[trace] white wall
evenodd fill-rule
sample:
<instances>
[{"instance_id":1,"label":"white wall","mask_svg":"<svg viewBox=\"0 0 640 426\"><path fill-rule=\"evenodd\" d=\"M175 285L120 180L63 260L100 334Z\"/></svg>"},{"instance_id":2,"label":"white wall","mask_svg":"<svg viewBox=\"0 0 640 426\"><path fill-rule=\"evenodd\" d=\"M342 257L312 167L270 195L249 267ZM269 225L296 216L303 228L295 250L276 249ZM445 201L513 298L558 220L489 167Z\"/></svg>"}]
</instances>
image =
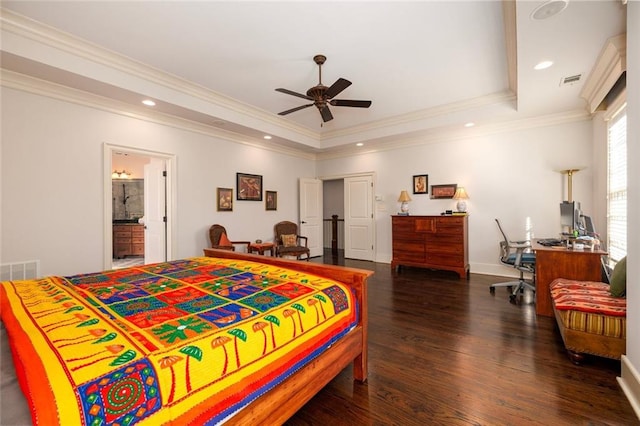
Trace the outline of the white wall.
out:
<instances>
[{"instance_id":1,"label":"white wall","mask_svg":"<svg viewBox=\"0 0 640 426\"><path fill-rule=\"evenodd\" d=\"M512 272L498 264L498 246L500 238L494 219L499 217L511 239L524 238L527 218L531 221L535 237L554 237L560 230L559 203L566 198L567 178L557 171L569 168L586 167L575 175L573 179L573 199L581 201L584 213L592 212L592 131L590 121L582 121L558 125L483 136L471 134L468 139L429 144L339 159L323 160L318 163L318 174L328 176L370 171L377 172L375 194L384 200L376 203L377 262L391 262L391 240L390 215L398 213L397 196L403 188L412 193L412 175L429 174L429 185L454 183L466 187L470 197L467 203L470 215L469 241L471 272L507 274ZM455 200L430 199L429 195L411 194L410 213L414 215L437 215L448 209L455 209Z\"/></svg>"},{"instance_id":2,"label":"white wall","mask_svg":"<svg viewBox=\"0 0 640 426\"><path fill-rule=\"evenodd\" d=\"M628 250L627 273L627 319L628 323L627 338L627 353L628 361L635 367L636 373L640 371L640 334L637 330L640 320L640 257L640 203L640 169L637 165L637 161L640 157L640 2L632 1L627 4L627 116L628 164L629 168L628 173L629 182L628 191ZM640 376L636 376L636 383L636 412L640 417Z\"/></svg>"},{"instance_id":3,"label":"white wall","mask_svg":"<svg viewBox=\"0 0 640 426\"><path fill-rule=\"evenodd\" d=\"M231 238L238 240L273 239L273 224L280 220L298 220L298 177L315 177L315 165L313 161L276 153L191 132L7 88L2 88L1 179L2 210L1 243L2 262L41 260L41 274L69 274L102 270L104 254L103 144L108 143L172 154L177 156L177 253L178 258L199 255L208 244L207 229L214 222L226 226ZM241 172L263 175L263 189L278 191L278 211L265 211L264 202L234 201L234 212L216 212L216 187L233 187L235 198L236 172Z\"/></svg>"}]
</instances>

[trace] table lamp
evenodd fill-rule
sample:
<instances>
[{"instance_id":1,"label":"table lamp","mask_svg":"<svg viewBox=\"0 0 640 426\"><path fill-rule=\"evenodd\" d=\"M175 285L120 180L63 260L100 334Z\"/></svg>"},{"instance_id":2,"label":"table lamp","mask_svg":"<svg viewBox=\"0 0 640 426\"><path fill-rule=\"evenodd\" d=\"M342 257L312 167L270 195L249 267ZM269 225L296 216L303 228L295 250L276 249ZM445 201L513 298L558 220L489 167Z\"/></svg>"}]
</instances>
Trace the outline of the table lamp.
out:
<instances>
[{"instance_id":1,"label":"table lamp","mask_svg":"<svg viewBox=\"0 0 640 426\"><path fill-rule=\"evenodd\" d=\"M402 202L401 203L400 209L402 214L407 215L409 211L409 207L408 202L412 200L411 199L407 191L406 190L402 190L398 199L398 202Z\"/></svg>"},{"instance_id":2,"label":"table lamp","mask_svg":"<svg viewBox=\"0 0 640 426\"><path fill-rule=\"evenodd\" d=\"M467 206L466 207L466 202L464 200L468 199L469 197L464 187L457 187L456 191L453 197L453 199L454 199L458 200L457 205L457 211L460 212L466 212Z\"/></svg>"}]
</instances>

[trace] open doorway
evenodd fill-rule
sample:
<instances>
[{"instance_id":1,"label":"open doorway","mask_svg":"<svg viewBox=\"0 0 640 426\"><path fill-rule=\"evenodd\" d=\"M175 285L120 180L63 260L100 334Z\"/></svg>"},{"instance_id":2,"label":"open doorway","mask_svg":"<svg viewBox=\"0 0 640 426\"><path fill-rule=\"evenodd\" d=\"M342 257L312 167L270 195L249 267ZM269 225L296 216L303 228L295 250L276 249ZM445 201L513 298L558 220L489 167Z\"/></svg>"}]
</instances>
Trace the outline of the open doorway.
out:
<instances>
[{"instance_id":1,"label":"open doorway","mask_svg":"<svg viewBox=\"0 0 640 426\"><path fill-rule=\"evenodd\" d=\"M323 205L323 239L325 252L329 252L334 256L371 261L375 260L375 223L373 212L373 205L374 173L369 173L362 174L341 176L323 179Z\"/></svg>"},{"instance_id":2,"label":"open doorway","mask_svg":"<svg viewBox=\"0 0 640 426\"><path fill-rule=\"evenodd\" d=\"M173 156L159 153L105 144L105 269L114 269L169 260L172 252L171 248L172 188L169 172L175 160Z\"/></svg>"}]
</instances>

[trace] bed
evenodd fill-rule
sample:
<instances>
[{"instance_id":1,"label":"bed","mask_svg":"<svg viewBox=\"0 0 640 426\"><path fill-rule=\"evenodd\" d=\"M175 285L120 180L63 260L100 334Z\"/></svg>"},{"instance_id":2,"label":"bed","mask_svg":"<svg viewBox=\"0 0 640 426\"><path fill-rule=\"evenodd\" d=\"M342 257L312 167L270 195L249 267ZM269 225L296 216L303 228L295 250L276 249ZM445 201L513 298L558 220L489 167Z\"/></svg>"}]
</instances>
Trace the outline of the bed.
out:
<instances>
[{"instance_id":1,"label":"bed","mask_svg":"<svg viewBox=\"0 0 640 426\"><path fill-rule=\"evenodd\" d=\"M129 425L134 424L282 424L351 362L355 381L364 382L367 377L367 281L370 271L205 248L205 256L113 271L1 283L2 321L8 335L17 378L27 400L33 424Z\"/></svg>"}]
</instances>

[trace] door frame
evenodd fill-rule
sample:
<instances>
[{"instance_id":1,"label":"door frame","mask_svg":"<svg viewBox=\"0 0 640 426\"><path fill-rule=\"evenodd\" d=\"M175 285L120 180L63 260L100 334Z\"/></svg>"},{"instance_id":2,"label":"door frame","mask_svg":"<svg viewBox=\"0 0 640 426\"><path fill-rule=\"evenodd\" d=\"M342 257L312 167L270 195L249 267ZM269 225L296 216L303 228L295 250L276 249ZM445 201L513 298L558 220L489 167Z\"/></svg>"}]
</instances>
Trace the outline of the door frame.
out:
<instances>
[{"instance_id":1,"label":"door frame","mask_svg":"<svg viewBox=\"0 0 640 426\"><path fill-rule=\"evenodd\" d=\"M104 270L108 270L112 269L113 250L113 226L112 219L113 215L112 206L112 157L115 152L121 152L134 155L151 157L161 159L165 161L167 174L166 187L166 203L167 215L166 238L166 248L167 260L171 260L176 258L176 249L174 241L177 241L175 233L177 221L176 188L177 190L176 177L176 156L172 154L113 144L105 142L103 145L103 184L104 204L103 209L104 215L103 226L104 256L103 260Z\"/></svg>"},{"instance_id":2,"label":"door frame","mask_svg":"<svg viewBox=\"0 0 640 426\"><path fill-rule=\"evenodd\" d=\"M372 228L373 238L372 242L373 246L373 262L377 262L377 253L376 224L377 216L375 206L376 173L377 172L372 171L368 172L361 172L344 174L325 176L321 176L317 178L322 181L333 180L343 180L347 178L355 177L370 176L372 180L373 185L372 189L371 210L373 214L372 223ZM344 188L343 190L343 197L344 195ZM346 234L345 237L346 240Z\"/></svg>"}]
</instances>

